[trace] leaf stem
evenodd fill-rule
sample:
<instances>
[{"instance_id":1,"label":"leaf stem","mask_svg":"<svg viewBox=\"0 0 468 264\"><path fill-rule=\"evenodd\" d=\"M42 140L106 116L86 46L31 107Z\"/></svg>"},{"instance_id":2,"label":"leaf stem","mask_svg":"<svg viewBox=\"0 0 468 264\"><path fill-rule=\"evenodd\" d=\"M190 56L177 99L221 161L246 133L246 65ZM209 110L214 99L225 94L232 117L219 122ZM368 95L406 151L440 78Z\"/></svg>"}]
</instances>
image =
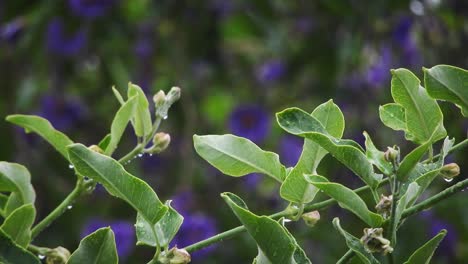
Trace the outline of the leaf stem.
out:
<instances>
[{"instance_id":1,"label":"leaf stem","mask_svg":"<svg viewBox=\"0 0 468 264\"><path fill-rule=\"evenodd\" d=\"M337 262L337 264L347 264L354 256L355 255L353 250L349 249Z\"/></svg>"},{"instance_id":2,"label":"leaf stem","mask_svg":"<svg viewBox=\"0 0 468 264\"><path fill-rule=\"evenodd\" d=\"M195 243L184 248L186 250L190 253L201 249L207 247L212 244L231 238L247 230L244 226L239 226L234 228L218 234L204 240ZM308 212L316 210L320 210L325 208L337 202L332 198L317 203L311 204L304 206L304 212ZM278 219L282 217L290 216L296 214L298 209L293 209L292 207L288 207L287 209L268 216L274 219ZM369 186L364 186L353 190L358 193L371 189ZM387 178L379 184L384 184L388 182Z\"/></svg>"},{"instance_id":3,"label":"leaf stem","mask_svg":"<svg viewBox=\"0 0 468 264\"><path fill-rule=\"evenodd\" d=\"M433 206L439 202L446 199L467 187L468 187L468 179L464 179L448 188L429 198L407 209L403 212L402 218L405 218L415 214L429 208Z\"/></svg>"}]
</instances>

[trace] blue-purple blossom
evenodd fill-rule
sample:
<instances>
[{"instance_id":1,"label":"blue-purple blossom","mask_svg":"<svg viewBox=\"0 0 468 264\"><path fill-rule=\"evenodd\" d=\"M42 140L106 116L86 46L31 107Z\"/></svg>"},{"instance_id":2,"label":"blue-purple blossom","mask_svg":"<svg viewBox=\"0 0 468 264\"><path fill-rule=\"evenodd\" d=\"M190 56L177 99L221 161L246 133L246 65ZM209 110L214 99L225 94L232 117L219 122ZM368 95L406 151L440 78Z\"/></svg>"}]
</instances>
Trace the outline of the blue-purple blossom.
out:
<instances>
[{"instance_id":1,"label":"blue-purple blossom","mask_svg":"<svg viewBox=\"0 0 468 264\"><path fill-rule=\"evenodd\" d=\"M117 250L119 258L123 259L129 256L132 252L135 246L136 241L134 225L131 222L122 220L111 221L107 221L100 218L92 218L87 221L83 227L81 234L81 238L82 238L90 234L100 228L110 226L110 227L114 233Z\"/></svg>"},{"instance_id":2,"label":"blue-purple blossom","mask_svg":"<svg viewBox=\"0 0 468 264\"><path fill-rule=\"evenodd\" d=\"M457 234L457 230L450 224L437 218L432 217L428 219L429 223L429 228L430 226L429 234L431 238L438 234L440 230L445 229L447 230L447 234L440 244L434 255L438 258L445 259L448 263L452 263L455 261L456 253L457 240L458 240Z\"/></svg>"},{"instance_id":3,"label":"blue-purple blossom","mask_svg":"<svg viewBox=\"0 0 468 264\"><path fill-rule=\"evenodd\" d=\"M72 99L64 97L57 95L47 95L42 98L40 109L37 114L42 117L50 121L54 127L58 130L65 131L71 128L75 127L85 119L86 113L85 108L83 104L77 100Z\"/></svg>"},{"instance_id":4,"label":"blue-purple blossom","mask_svg":"<svg viewBox=\"0 0 468 264\"><path fill-rule=\"evenodd\" d=\"M88 18L94 18L99 17L104 15L116 4L117 0L68 0L69 7L74 14L81 17Z\"/></svg>"},{"instance_id":5,"label":"blue-purple blossom","mask_svg":"<svg viewBox=\"0 0 468 264\"><path fill-rule=\"evenodd\" d=\"M10 22L2 25L1 27L0 25L0 39L9 43L13 43L17 41L24 29L25 25L25 21L21 18L17 18Z\"/></svg>"},{"instance_id":6,"label":"blue-purple blossom","mask_svg":"<svg viewBox=\"0 0 468 264\"><path fill-rule=\"evenodd\" d=\"M270 131L270 120L269 115L265 109L260 106L256 105L240 105L235 108L230 115L229 120L229 128L232 133L241 137L245 137L256 143L262 142L268 135Z\"/></svg>"},{"instance_id":7,"label":"blue-purple blossom","mask_svg":"<svg viewBox=\"0 0 468 264\"><path fill-rule=\"evenodd\" d=\"M268 61L267 61L262 64L257 68L256 72L256 76L258 81L263 84L270 84L275 82L281 79L286 73L286 65L281 60L277 59L273 59Z\"/></svg>"},{"instance_id":8,"label":"blue-purple blossom","mask_svg":"<svg viewBox=\"0 0 468 264\"><path fill-rule=\"evenodd\" d=\"M381 48L379 53L375 60L373 61L367 69L365 74L368 84L375 87L377 86L381 86L387 83L390 78L390 74L389 70L391 69L392 63L392 50L388 47L385 46Z\"/></svg>"},{"instance_id":9,"label":"blue-purple blossom","mask_svg":"<svg viewBox=\"0 0 468 264\"><path fill-rule=\"evenodd\" d=\"M65 25L61 19L55 18L48 25L46 35L46 45L47 49L50 53L66 57L73 56L77 55L85 46L87 42L87 38L85 30L81 29L77 31L72 33L66 32Z\"/></svg>"},{"instance_id":10,"label":"blue-purple blossom","mask_svg":"<svg viewBox=\"0 0 468 264\"><path fill-rule=\"evenodd\" d=\"M196 204L195 203L193 191L189 189L185 190L179 191L177 195L173 197L171 205L180 213L183 215L187 214L193 210Z\"/></svg>"},{"instance_id":11,"label":"blue-purple blossom","mask_svg":"<svg viewBox=\"0 0 468 264\"><path fill-rule=\"evenodd\" d=\"M256 173L252 173L248 175L245 175L242 179L246 188L252 190L256 189L256 188L261 181L263 176L262 174Z\"/></svg>"},{"instance_id":12,"label":"blue-purple blossom","mask_svg":"<svg viewBox=\"0 0 468 264\"><path fill-rule=\"evenodd\" d=\"M304 142L305 141L301 138L296 136L289 135L285 135L280 139L279 150L280 158L283 163L286 167L291 167L295 165L299 159L300 155L301 155Z\"/></svg>"},{"instance_id":13,"label":"blue-purple blossom","mask_svg":"<svg viewBox=\"0 0 468 264\"><path fill-rule=\"evenodd\" d=\"M218 233L218 231L215 219L209 216L198 213L184 215L184 221L179 231L171 243L172 246L176 246L180 248L184 247L212 236ZM207 256L211 252L216 248L216 244L208 247L198 251L192 253L192 260L200 259Z\"/></svg>"},{"instance_id":14,"label":"blue-purple blossom","mask_svg":"<svg viewBox=\"0 0 468 264\"><path fill-rule=\"evenodd\" d=\"M412 34L413 20L409 17L402 17L398 22L393 31L393 40L398 46L402 52L402 57L401 59L403 63L409 66L413 66L417 65L421 63L421 55L419 49L415 40Z\"/></svg>"}]
</instances>

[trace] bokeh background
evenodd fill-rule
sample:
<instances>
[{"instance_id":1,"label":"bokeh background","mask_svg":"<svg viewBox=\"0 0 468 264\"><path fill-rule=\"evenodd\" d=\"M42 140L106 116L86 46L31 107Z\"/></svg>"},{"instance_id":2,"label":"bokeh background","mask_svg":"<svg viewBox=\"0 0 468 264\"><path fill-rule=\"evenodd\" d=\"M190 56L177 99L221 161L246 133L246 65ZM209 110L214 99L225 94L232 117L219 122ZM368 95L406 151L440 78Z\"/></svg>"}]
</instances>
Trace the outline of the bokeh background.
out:
<instances>
[{"instance_id":1,"label":"bokeh background","mask_svg":"<svg viewBox=\"0 0 468 264\"><path fill-rule=\"evenodd\" d=\"M256 214L270 214L285 207L286 203L279 198L277 184L258 174L242 178L230 178L217 171L196 155L192 145L192 135L231 133L249 138L263 148L277 152L285 165L293 167L300 154L303 140L284 134L275 123L274 113L293 105L309 111L331 98L342 108L346 121L345 137L363 143L362 131L368 131L377 146L382 149L397 143L406 154L414 145L404 141L403 135L383 126L378 118L378 105L390 102L390 69L404 67L413 70L421 78L421 68L445 63L468 69L468 2L463 0L363 1L356 0L280 1L201 0L197 1L141 0L72 0L60 1L0 0L0 117L15 113L37 114L49 119L54 126L78 142L88 145L95 144L108 133L113 116L119 106L111 91L113 84L124 94L128 81L139 84L150 98L160 89L168 91L172 85L182 87L182 98L171 110L161 130L171 134L171 147L160 155L137 158L127 167L133 174L149 182L163 200L172 199L174 205L185 217L185 221L173 244L182 247L238 225L238 221L219 196L220 192L229 191L239 194ZM35 240L35 244L49 247L64 246L74 251L83 236L100 227L110 225L115 232L121 263L142 263L151 258L153 251L147 247L136 247L133 226L136 214L125 203L110 196L100 187L92 195L83 198ZM0 159L22 163L30 169L37 194L38 220L47 215L73 188L75 177L65 161L44 140L0 120ZM468 258L468 212L465 191L408 220L399 232L398 258L406 259L412 251L444 227L450 231L436 254L434 263L465 263ZM322 219L314 229L300 222L288 224L314 263L334 263L346 250L344 240L332 228L331 219L339 215L345 228L358 237L364 227L360 221L335 205L322 213ZM250 263L257 251L254 242L246 234L193 254L193 263ZM356 176L328 156L318 170L321 174L354 188L363 185ZM448 134L460 141L467 137L468 123L452 105L441 102ZM450 184L438 178L427 193L427 197L466 177L468 150L449 155L449 161L460 163L462 170L461 176ZM115 156L120 157L135 146L135 136L128 130Z\"/></svg>"}]
</instances>

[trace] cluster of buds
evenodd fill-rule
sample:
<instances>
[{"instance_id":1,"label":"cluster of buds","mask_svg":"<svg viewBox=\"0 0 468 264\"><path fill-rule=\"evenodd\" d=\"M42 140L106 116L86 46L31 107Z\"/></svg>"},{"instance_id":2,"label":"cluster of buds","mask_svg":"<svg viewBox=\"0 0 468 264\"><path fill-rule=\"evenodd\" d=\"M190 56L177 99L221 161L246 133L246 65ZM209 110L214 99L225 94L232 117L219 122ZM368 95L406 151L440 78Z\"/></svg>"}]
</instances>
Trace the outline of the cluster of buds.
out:
<instances>
[{"instance_id":1,"label":"cluster of buds","mask_svg":"<svg viewBox=\"0 0 468 264\"><path fill-rule=\"evenodd\" d=\"M387 147L387 151L385 152L384 153L384 159L389 162L393 163L397 161L398 161L399 157L399 150L394 147Z\"/></svg>"},{"instance_id":2,"label":"cluster of buds","mask_svg":"<svg viewBox=\"0 0 468 264\"><path fill-rule=\"evenodd\" d=\"M390 216L391 212L392 203L393 197L392 195L386 196L382 194L380 200L375 207L376 211L380 214L385 218L387 218Z\"/></svg>"},{"instance_id":3,"label":"cluster of buds","mask_svg":"<svg viewBox=\"0 0 468 264\"><path fill-rule=\"evenodd\" d=\"M460 167L455 163L450 163L445 165L441 168L440 175L441 173L442 177L447 181L449 181L454 180L452 179L460 174Z\"/></svg>"},{"instance_id":4,"label":"cluster of buds","mask_svg":"<svg viewBox=\"0 0 468 264\"><path fill-rule=\"evenodd\" d=\"M181 93L181 89L178 87L172 87L170 91L169 91L167 95L161 90L157 93L154 95L153 99L155 106L156 116L158 116L162 118L167 118L169 108L173 105L172 104L179 100Z\"/></svg>"},{"instance_id":5,"label":"cluster of buds","mask_svg":"<svg viewBox=\"0 0 468 264\"><path fill-rule=\"evenodd\" d=\"M309 212L302 215L302 218L306 224L307 225L310 227L316 226L315 225L320 219L320 215L319 211L315 210L316 211Z\"/></svg>"},{"instance_id":6,"label":"cluster of buds","mask_svg":"<svg viewBox=\"0 0 468 264\"><path fill-rule=\"evenodd\" d=\"M162 252L159 256L158 259L159 263L164 264L185 264L190 263L191 259L191 257L189 253L184 249L178 249L177 247L173 247L173 248L166 252Z\"/></svg>"},{"instance_id":7,"label":"cluster of buds","mask_svg":"<svg viewBox=\"0 0 468 264\"><path fill-rule=\"evenodd\" d=\"M71 254L70 253L66 248L62 247L56 247L58 248L50 249L46 254L46 263L49 264L63 264L67 263L68 259L69 259Z\"/></svg>"},{"instance_id":8,"label":"cluster of buds","mask_svg":"<svg viewBox=\"0 0 468 264\"><path fill-rule=\"evenodd\" d=\"M385 255L388 253L392 253L393 249L389 240L383 237L383 229L381 228L365 228L363 237L360 240L361 242L364 246L369 252L381 252Z\"/></svg>"}]
</instances>

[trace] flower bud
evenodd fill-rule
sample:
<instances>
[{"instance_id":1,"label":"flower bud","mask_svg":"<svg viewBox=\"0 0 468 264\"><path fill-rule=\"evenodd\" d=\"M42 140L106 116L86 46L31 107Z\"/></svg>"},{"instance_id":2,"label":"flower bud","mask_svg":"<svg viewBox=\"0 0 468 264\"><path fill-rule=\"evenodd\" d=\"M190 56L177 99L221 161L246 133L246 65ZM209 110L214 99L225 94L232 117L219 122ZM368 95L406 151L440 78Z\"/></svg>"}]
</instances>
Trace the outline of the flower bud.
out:
<instances>
[{"instance_id":1,"label":"flower bud","mask_svg":"<svg viewBox=\"0 0 468 264\"><path fill-rule=\"evenodd\" d=\"M155 105L156 108L160 107L164 104L166 100L166 96L164 92L164 91L161 90L153 96L153 101Z\"/></svg>"},{"instance_id":2,"label":"flower bud","mask_svg":"<svg viewBox=\"0 0 468 264\"><path fill-rule=\"evenodd\" d=\"M166 99L168 103L169 104L171 105L179 99L181 95L181 89L178 87L172 87L168 94L167 93Z\"/></svg>"},{"instance_id":3,"label":"flower bud","mask_svg":"<svg viewBox=\"0 0 468 264\"><path fill-rule=\"evenodd\" d=\"M385 218L386 218L391 215L391 210L393 197L392 195L386 196L382 194L380 200L376 206L375 207L376 211L380 214Z\"/></svg>"},{"instance_id":4,"label":"flower bud","mask_svg":"<svg viewBox=\"0 0 468 264\"><path fill-rule=\"evenodd\" d=\"M309 212L302 215L302 217L304 221L309 227L313 227L320 219L320 215L319 211L315 210L316 211Z\"/></svg>"},{"instance_id":5,"label":"flower bud","mask_svg":"<svg viewBox=\"0 0 468 264\"><path fill-rule=\"evenodd\" d=\"M450 163L448 164L447 164L442 167L440 172L444 179L450 181L455 177L459 175L460 173L460 169L457 163Z\"/></svg>"},{"instance_id":6,"label":"flower bud","mask_svg":"<svg viewBox=\"0 0 468 264\"><path fill-rule=\"evenodd\" d=\"M161 91L156 94L153 99L155 101L156 109L156 115L165 119L167 118L169 108L180 98L181 94L181 89L178 87L172 87L168 94L164 97L164 102L162 102L162 96L165 93Z\"/></svg>"},{"instance_id":7,"label":"flower bud","mask_svg":"<svg viewBox=\"0 0 468 264\"><path fill-rule=\"evenodd\" d=\"M104 154L104 152L99 146L95 145L92 145L88 147L88 149L98 153L100 154Z\"/></svg>"},{"instance_id":8,"label":"flower bud","mask_svg":"<svg viewBox=\"0 0 468 264\"><path fill-rule=\"evenodd\" d=\"M51 250L47 252L47 256L46 263L49 264L65 264L68 260L69 259L71 254L70 253L66 248L62 247L56 247L58 248L51 249Z\"/></svg>"},{"instance_id":9,"label":"flower bud","mask_svg":"<svg viewBox=\"0 0 468 264\"><path fill-rule=\"evenodd\" d=\"M190 263L191 259L191 257L189 253L184 249L179 249L175 247L166 252L163 252L158 258L158 262L164 264L185 264Z\"/></svg>"},{"instance_id":10,"label":"flower bud","mask_svg":"<svg viewBox=\"0 0 468 264\"><path fill-rule=\"evenodd\" d=\"M171 139L169 134L162 132L158 132L160 133L156 133L153 139L153 145L151 149L151 153L159 153L163 151L169 146L170 142Z\"/></svg>"},{"instance_id":11,"label":"flower bud","mask_svg":"<svg viewBox=\"0 0 468 264\"><path fill-rule=\"evenodd\" d=\"M396 161L397 158L399 153L397 152L399 151L394 148L390 147L387 147L387 151L384 154L384 159L389 162L393 162Z\"/></svg>"},{"instance_id":12,"label":"flower bud","mask_svg":"<svg viewBox=\"0 0 468 264\"><path fill-rule=\"evenodd\" d=\"M385 255L388 253L392 253L393 249L390 244L390 241L382 236L383 232L383 228L365 228L364 231L364 235L360 240L361 242L364 246L369 252L381 252Z\"/></svg>"}]
</instances>

